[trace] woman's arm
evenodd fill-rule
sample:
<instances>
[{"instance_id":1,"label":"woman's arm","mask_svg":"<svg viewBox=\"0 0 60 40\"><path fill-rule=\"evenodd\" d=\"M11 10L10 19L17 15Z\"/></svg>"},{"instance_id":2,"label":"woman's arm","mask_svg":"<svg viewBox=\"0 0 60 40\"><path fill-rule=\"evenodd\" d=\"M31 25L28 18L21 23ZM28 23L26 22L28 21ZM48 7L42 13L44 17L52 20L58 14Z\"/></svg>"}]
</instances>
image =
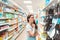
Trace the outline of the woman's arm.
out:
<instances>
[{"instance_id":1,"label":"woman's arm","mask_svg":"<svg viewBox=\"0 0 60 40\"><path fill-rule=\"evenodd\" d=\"M29 30L28 32L30 36L35 36L35 24L33 24L31 25L33 30Z\"/></svg>"},{"instance_id":2,"label":"woman's arm","mask_svg":"<svg viewBox=\"0 0 60 40\"><path fill-rule=\"evenodd\" d=\"M37 30L35 28L35 24L33 24L31 25L33 30L30 30L32 29L28 27L28 34L33 37L33 36L37 36L38 34Z\"/></svg>"},{"instance_id":3,"label":"woman's arm","mask_svg":"<svg viewBox=\"0 0 60 40\"><path fill-rule=\"evenodd\" d=\"M30 36L35 36L39 35L37 30L34 31L36 32L30 31L28 31L28 32Z\"/></svg>"},{"instance_id":4,"label":"woman's arm","mask_svg":"<svg viewBox=\"0 0 60 40\"><path fill-rule=\"evenodd\" d=\"M34 35L35 37L35 33L31 32L33 31L28 31L29 35L33 37Z\"/></svg>"}]
</instances>

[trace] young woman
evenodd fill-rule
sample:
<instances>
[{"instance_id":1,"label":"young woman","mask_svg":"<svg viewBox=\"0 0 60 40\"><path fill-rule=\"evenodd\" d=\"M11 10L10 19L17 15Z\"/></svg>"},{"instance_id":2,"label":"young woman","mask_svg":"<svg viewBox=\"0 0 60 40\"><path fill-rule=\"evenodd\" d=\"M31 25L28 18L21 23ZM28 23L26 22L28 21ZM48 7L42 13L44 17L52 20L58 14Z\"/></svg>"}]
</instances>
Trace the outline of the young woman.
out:
<instances>
[{"instance_id":1,"label":"young woman","mask_svg":"<svg viewBox=\"0 0 60 40\"><path fill-rule=\"evenodd\" d=\"M35 29L37 29L37 27L34 20L34 16L32 15L28 15L27 17L27 21L28 23L26 27L27 36L27 40L36 40L37 31L36 33Z\"/></svg>"}]
</instances>

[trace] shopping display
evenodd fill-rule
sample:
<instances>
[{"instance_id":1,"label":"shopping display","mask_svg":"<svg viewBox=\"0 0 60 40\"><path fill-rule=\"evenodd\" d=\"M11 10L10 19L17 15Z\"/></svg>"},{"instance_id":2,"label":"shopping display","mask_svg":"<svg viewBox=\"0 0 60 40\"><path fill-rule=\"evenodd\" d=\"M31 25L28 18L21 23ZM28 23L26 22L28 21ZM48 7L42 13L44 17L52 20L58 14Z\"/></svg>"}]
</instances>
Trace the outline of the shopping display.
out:
<instances>
[{"instance_id":1,"label":"shopping display","mask_svg":"<svg viewBox=\"0 0 60 40\"><path fill-rule=\"evenodd\" d=\"M31 40L33 39L36 40L34 39L39 40L60 40L60 0L41 0L42 1L39 0L36 1L36 0L27 1L27 4L24 0L0 0L0 40L18 40L16 39L20 40L24 40L23 39L25 40L26 39ZM28 17L26 16L31 15ZM24 3L22 2L24 1ZM38 2L40 1L40 3ZM25 37L25 39L23 38Z\"/></svg>"},{"instance_id":2,"label":"shopping display","mask_svg":"<svg viewBox=\"0 0 60 40\"><path fill-rule=\"evenodd\" d=\"M10 6L14 4L10 4L10 2L8 0L0 0L0 40L11 40L12 39L15 40L19 34L22 32L25 26L24 27L19 25L20 25L24 25L24 24L20 24L21 22L24 22L22 21L22 18L19 17L19 14L21 17L24 17L20 15L21 13L17 10L17 8L13 7ZM20 19L19 18L20 18ZM20 24L20 25L19 24ZM16 35L17 34L17 35Z\"/></svg>"}]
</instances>

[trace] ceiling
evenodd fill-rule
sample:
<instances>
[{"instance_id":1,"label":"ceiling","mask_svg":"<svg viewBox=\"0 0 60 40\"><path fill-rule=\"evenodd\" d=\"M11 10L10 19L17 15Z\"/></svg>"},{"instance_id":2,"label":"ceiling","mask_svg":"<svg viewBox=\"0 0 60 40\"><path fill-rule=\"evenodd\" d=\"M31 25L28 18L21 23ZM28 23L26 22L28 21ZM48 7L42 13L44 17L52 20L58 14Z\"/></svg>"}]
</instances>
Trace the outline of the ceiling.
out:
<instances>
[{"instance_id":1,"label":"ceiling","mask_svg":"<svg viewBox=\"0 0 60 40\"><path fill-rule=\"evenodd\" d=\"M44 8L45 6L45 1L43 0L10 0L14 2L23 9L24 9L24 11L32 13L38 13L38 10ZM29 2L26 2L27 1Z\"/></svg>"}]
</instances>

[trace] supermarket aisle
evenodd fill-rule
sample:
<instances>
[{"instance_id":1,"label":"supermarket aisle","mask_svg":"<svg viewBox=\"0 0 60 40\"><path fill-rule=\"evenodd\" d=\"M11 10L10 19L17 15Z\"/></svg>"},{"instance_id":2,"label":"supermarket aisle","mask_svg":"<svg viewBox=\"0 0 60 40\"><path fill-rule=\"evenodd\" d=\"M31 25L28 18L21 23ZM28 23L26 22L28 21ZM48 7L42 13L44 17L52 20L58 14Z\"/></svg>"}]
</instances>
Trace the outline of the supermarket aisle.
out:
<instances>
[{"instance_id":1,"label":"supermarket aisle","mask_svg":"<svg viewBox=\"0 0 60 40\"><path fill-rule=\"evenodd\" d=\"M16 40L25 40L26 38L26 31L24 30L18 37Z\"/></svg>"}]
</instances>

